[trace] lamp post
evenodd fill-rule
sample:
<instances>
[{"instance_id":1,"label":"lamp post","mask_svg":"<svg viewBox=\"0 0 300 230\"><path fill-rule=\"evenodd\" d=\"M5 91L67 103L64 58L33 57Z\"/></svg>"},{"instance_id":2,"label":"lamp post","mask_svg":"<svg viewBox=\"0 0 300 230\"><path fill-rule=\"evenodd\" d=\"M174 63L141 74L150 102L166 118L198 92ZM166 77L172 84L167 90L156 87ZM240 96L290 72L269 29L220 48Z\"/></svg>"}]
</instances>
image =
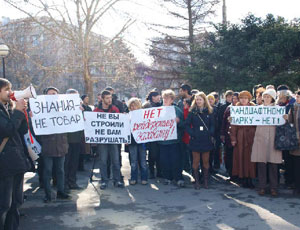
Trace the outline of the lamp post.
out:
<instances>
[{"instance_id":1,"label":"lamp post","mask_svg":"<svg viewBox=\"0 0 300 230\"><path fill-rule=\"evenodd\" d=\"M9 48L8 46L4 44L0 44L0 57L2 58L3 72L3 78L5 78L5 58L9 53Z\"/></svg>"}]
</instances>

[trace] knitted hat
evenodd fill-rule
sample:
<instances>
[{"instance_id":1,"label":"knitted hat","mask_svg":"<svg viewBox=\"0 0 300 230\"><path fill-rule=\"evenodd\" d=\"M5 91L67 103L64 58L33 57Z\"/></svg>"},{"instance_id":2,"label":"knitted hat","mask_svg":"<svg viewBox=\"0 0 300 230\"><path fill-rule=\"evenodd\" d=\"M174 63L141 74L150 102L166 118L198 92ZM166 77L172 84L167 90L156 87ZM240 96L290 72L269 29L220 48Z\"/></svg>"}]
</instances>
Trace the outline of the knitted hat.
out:
<instances>
[{"instance_id":1,"label":"knitted hat","mask_svg":"<svg viewBox=\"0 0 300 230\"><path fill-rule=\"evenodd\" d=\"M59 92L59 90L55 87L52 86L45 88L43 92L45 94L47 94L49 90L53 90L57 92L58 94Z\"/></svg>"},{"instance_id":2,"label":"knitted hat","mask_svg":"<svg viewBox=\"0 0 300 230\"><path fill-rule=\"evenodd\" d=\"M250 102L252 98L252 97L251 93L248 91L241 91L239 94L238 98L239 96L239 98L244 97L248 97Z\"/></svg>"},{"instance_id":3,"label":"knitted hat","mask_svg":"<svg viewBox=\"0 0 300 230\"><path fill-rule=\"evenodd\" d=\"M262 95L265 96L263 95L268 95L271 96L275 101L276 99L276 91L273 89L269 89L265 91Z\"/></svg>"}]
</instances>

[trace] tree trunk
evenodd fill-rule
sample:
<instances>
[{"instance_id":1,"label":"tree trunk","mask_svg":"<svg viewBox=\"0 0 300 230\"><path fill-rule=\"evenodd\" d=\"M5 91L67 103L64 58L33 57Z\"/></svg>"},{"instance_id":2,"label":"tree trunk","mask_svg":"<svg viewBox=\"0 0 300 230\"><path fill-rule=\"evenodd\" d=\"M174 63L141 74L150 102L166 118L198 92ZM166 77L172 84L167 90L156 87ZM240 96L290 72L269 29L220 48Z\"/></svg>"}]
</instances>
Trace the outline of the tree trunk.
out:
<instances>
[{"instance_id":1,"label":"tree trunk","mask_svg":"<svg viewBox=\"0 0 300 230\"><path fill-rule=\"evenodd\" d=\"M188 14L189 24L189 40L190 54L190 58L191 64L194 63L194 35L193 18L192 8L191 1L193 0L188 0L187 3Z\"/></svg>"}]
</instances>

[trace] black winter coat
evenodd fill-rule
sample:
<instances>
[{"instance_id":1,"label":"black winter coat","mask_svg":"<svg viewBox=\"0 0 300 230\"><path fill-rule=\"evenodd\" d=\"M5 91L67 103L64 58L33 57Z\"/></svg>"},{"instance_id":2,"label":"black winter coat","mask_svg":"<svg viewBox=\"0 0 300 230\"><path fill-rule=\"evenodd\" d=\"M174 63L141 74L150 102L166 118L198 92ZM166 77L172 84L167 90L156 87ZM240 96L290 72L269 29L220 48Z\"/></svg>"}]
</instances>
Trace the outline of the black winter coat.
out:
<instances>
[{"instance_id":1,"label":"black winter coat","mask_svg":"<svg viewBox=\"0 0 300 230\"><path fill-rule=\"evenodd\" d=\"M0 145L5 137L9 137L9 139L0 155L0 178L9 176L13 176L17 174L24 173L28 170L30 165L24 152L24 148L22 142L21 137L28 132L27 124L24 113L20 111L16 110L11 110L7 111L2 103L0 103Z\"/></svg>"},{"instance_id":2,"label":"black winter coat","mask_svg":"<svg viewBox=\"0 0 300 230\"><path fill-rule=\"evenodd\" d=\"M211 151L214 147L214 146L211 139L214 135L214 115L208 113L208 109L203 109L202 113L197 109L193 109L189 114L186 120L185 121L185 126L186 130L190 136L190 148L192 151L199 152L206 152ZM200 115L202 119L202 120L199 117ZM202 121L203 119L205 126ZM206 128L207 126L208 130Z\"/></svg>"}]
</instances>

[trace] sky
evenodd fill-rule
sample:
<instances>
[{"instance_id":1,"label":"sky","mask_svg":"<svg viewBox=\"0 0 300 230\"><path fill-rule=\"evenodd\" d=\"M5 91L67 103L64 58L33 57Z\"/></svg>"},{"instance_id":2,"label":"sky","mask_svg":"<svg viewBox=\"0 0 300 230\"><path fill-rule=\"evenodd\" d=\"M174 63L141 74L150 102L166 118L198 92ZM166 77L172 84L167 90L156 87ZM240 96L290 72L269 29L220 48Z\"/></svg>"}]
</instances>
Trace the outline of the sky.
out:
<instances>
[{"instance_id":1,"label":"sky","mask_svg":"<svg viewBox=\"0 0 300 230\"><path fill-rule=\"evenodd\" d=\"M135 22L122 36L127 43L138 60L147 64L150 65L152 60L148 53L151 38L159 36L159 33L152 30L150 24L179 25L181 22L168 15L167 11L161 4L161 0L121 0L115 7L113 11L109 12L95 29L95 31L105 36L112 37L120 30L128 18L132 18ZM227 19L232 23L237 23L248 14L252 13L256 16L264 18L267 14L271 13L277 16L283 16L286 20L291 20L295 18L300 18L300 0L226 0L227 10ZM13 19L25 16L10 6L2 0L0 0L0 17L8 17ZM211 21L217 23L222 21L222 0L216 9L215 15L210 18ZM53 0L59 2L59 0Z\"/></svg>"}]
</instances>

